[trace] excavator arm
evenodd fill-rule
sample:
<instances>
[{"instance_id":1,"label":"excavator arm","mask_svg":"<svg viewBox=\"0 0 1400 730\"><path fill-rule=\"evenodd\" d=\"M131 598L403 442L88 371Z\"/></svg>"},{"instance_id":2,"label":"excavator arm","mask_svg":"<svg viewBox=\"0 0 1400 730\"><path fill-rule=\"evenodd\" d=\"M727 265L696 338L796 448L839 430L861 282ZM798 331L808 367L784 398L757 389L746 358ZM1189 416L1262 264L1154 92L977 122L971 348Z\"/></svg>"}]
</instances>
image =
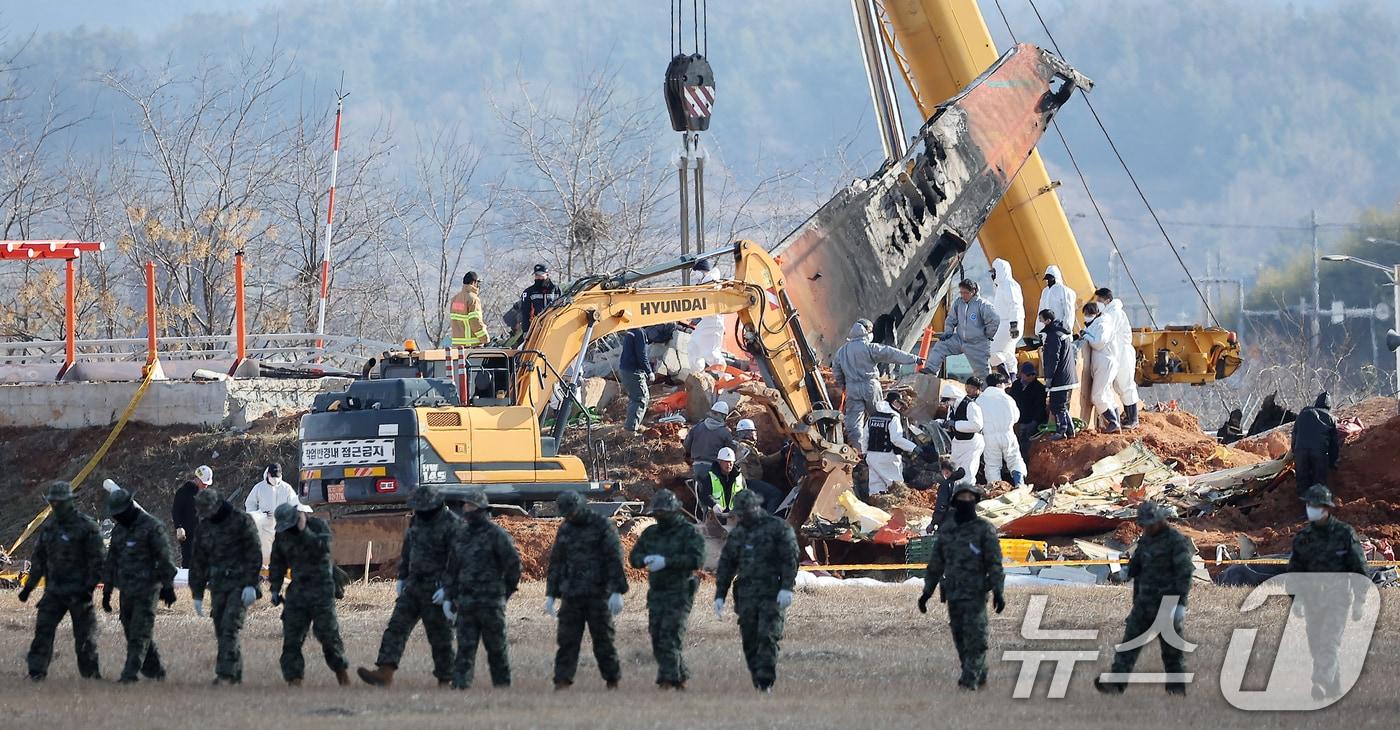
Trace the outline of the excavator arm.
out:
<instances>
[{"instance_id":1,"label":"excavator arm","mask_svg":"<svg viewBox=\"0 0 1400 730\"><path fill-rule=\"evenodd\" d=\"M851 472L858 458L852 448L841 442L840 414L834 408L788 292L780 266L760 245L743 240L732 247L736 278L705 285L638 287L635 282L689 267L696 260L690 256L647 273L596 277L578 283L533 322L530 335L520 352L516 403L530 406L540 417L557 389L564 397L558 401L567 412L588 344L615 332L707 316L736 314L742 343L756 363L766 386L754 395L772 412L780 428L805 456L810 472L788 516L793 525L802 525L813 512L831 518L838 494L851 486ZM557 437L568 419L566 413L555 417Z\"/></svg>"}]
</instances>

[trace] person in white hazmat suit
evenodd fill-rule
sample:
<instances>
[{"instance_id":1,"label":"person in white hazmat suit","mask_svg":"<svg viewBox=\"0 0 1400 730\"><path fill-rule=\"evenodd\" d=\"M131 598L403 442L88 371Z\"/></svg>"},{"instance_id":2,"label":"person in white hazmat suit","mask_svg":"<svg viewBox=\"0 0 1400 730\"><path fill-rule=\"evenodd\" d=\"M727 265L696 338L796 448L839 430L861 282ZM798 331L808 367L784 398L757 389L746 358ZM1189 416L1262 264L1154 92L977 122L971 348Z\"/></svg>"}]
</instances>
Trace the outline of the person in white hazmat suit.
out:
<instances>
[{"instance_id":1,"label":"person in white hazmat suit","mask_svg":"<svg viewBox=\"0 0 1400 730\"><path fill-rule=\"evenodd\" d=\"M274 513L277 507L285 503L300 507L300 501L293 487L282 479L280 464L272 463L265 468L262 480L253 487L245 501L245 510L253 519L258 531L261 544L263 565L269 564L272 543L275 537L275 520Z\"/></svg>"},{"instance_id":2,"label":"person in white hazmat suit","mask_svg":"<svg viewBox=\"0 0 1400 730\"><path fill-rule=\"evenodd\" d=\"M1001 479L1003 469L1010 471L1012 486L1021 486L1024 482L1026 467L1015 432L1015 427L1020 418L1020 411L1014 400L1005 390L1008 379L1002 373L992 372L988 377L986 389L978 396L976 403L982 414L985 446L983 460L986 483L991 483Z\"/></svg>"},{"instance_id":3,"label":"person in white hazmat suit","mask_svg":"<svg viewBox=\"0 0 1400 730\"><path fill-rule=\"evenodd\" d=\"M1008 378L1016 370L1016 346L1022 335L1024 314L1024 300L1022 290L1018 282L1013 278L1010 263L998 257L992 264L991 274L994 284L992 305L999 319L996 334L992 341L989 363L991 368L1001 367Z\"/></svg>"},{"instance_id":4,"label":"person in white hazmat suit","mask_svg":"<svg viewBox=\"0 0 1400 730\"><path fill-rule=\"evenodd\" d=\"M1043 278L1046 283L1046 287L1041 294L1038 311L1048 310L1054 313L1056 319L1072 330L1076 319L1076 292L1061 282L1062 275L1057 265L1049 265ZM1038 321L1036 331L1037 335L1044 329L1044 322Z\"/></svg>"},{"instance_id":5,"label":"person in white hazmat suit","mask_svg":"<svg viewBox=\"0 0 1400 730\"><path fill-rule=\"evenodd\" d=\"M726 363L723 349L725 330L724 315L716 314L700 318L690 337L688 353L690 358L690 364L692 372L701 372L708 368ZM694 265L693 270L701 275L697 285L711 284L719 281L719 276L710 260L702 259Z\"/></svg>"},{"instance_id":6,"label":"person in white hazmat suit","mask_svg":"<svg viewBox=\"0 0 1400 730\"><path fill-rule=\"evenodd\" d=\"M965 390L952 381L944 380L940 387L940 400L948 410L948 414L941 424L950 437L951 445L949 457L970 478L974 478L980 471L985 442L983 435L983 415L979 406ZM979 387L982 381L976 380Z\"/></svg>"},{"instance_id":7,"label":"person in white hazmat suit","mask_svg":"<svg viewBox=\"0 0 1400 730\"><path fill-rule=\"evenodd\" d=\"M964 354L969 362L973 375L979 378L985 378L988 372L993 340L997 334L1000 318L992 305L979 296L979 284L969 279L965 279L959 283L959 298L954 301L945 318L945 329L928 354L928 362L924 371L937 375L946 357L957 354Z\"/></svg>"},{"instance_id":8,"label":"person in white hazmat suit","mask_svg":"<svg viewBox=\"0 0 1400 730\"><path fill-rule=\"evenodd\" d=\"M924 362L918 357L901 349L873 343L873 326L869 320L861 319L855 322L849 331L846 343L839 348L832 358L832 372L836 385L844 392L843 417L843 428L846 444L865 450L865 437L862 427L862 418L876 410L883 397L878 377L878 363L913 364Z\"/></svg>"},{"instance_id":9,"label":"person in white hazmat suit","mask_svg":"<svg viewBox=\"0 0 1400 730\"><path fill-rule=\"evenodd\" d=\"M872 496L886 492L892 483L904 481L902 452L914 452L919 446L903 434L902 413L909 407L899 392L890 392L868 417L869 432L867 438L866 460L868 473L868 494Z\"/></svg>"},{"instance_id":10,"label":"person in white hazmat suit","mask_svg":"<svg viewBox=\"0 0 1400 730\"><path fill-rule=\"evenodd\" d=\"M1105 425L1103 433L1113 433L1121 430L1114 381L1117 368L1117 354L1113 340L1112 321L1104 315L1098 303L1092 301L1085 304L1082 310L1086 326L1080 336L1080 343L1089 359L1090 393L1094 407L1102 415Z\"/></svg>"},{"instance_id":11,"label":"person in white hazmat suit","mask_svg":"<svg viewBox=\"0 0 1400 730\"><path fill-rule=\"evenodd\" d=\"M1109 288L1101 288L1095 291L1095 298L1111 323L1112 339L1117 356L1114 383L1114 391L1123 408L1121 428L1136 428L1139 422L1138 415L1139 405L1141 401L1135 380L1137 357L1137 352L1133 345L1132 328L1120 299L1116 299Z\"/></svg>"}]
</instances>

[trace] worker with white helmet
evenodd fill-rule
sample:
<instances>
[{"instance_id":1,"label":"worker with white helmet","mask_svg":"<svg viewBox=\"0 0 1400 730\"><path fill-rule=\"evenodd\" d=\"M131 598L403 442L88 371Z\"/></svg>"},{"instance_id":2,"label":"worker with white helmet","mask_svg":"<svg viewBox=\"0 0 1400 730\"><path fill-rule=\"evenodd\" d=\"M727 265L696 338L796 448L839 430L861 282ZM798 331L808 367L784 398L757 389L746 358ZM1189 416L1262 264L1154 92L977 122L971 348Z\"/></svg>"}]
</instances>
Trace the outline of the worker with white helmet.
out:
<instances>
[{"instance_id":1,"label":"worker with white helmet","mask_svg":"<svg viewBox=\"0 0 1400 730\"><path fill-rule=\"evenodd\" d=\"M983 434L983 415L981 409L964 388L959 388L954 381L944 380L940 387L940 400L947 409L947 415L942 424L951 441L950 459L971 479L980 472L981 460L985 445ZM976 387L980 389L982 382L974 377L969 379L969 384L975 381Z\"/></svg>"},{"instance_id":2,"label":"worker with white helmet","mask_svg":"<svg viewBox=\"0 0 1400 730\"><path fill-rule=\"evenodd\" d=\"M988 376L987 387L977 399L976 404L982 412L985 449L983 456L986 482L990 483L1001 480L1003 469L1010 472L1011 482L1015 487L1023 484L1026 467L1014 429L1020 418L1020 411L1015 401L1005 390L1007 379L1002 373L994 372Z\"/></svg>"},{"instance_id":3,"label":"worker with white helmet","mask_svg":"<svg viewBox=\"0 0 1400 730\"><path fill-rule=\"evenodd\" d=\"M172 504L172 523L175 528L175 537L180 550L181 560L180 567L189 568L191 564L192 550L198 528L199 520L194 504L194 498L199 492L213 485L213 473L211 467L204 464L195 469L193 478L183 483L176 492Z\"/></svg>"},{"instance_id":4,"label":"worker with white helmet","mask_svg":"<svg viewBox=\"0 0 1400 730\"><path fill-rule=\"evenodd\" d=\"M736 444L734 448L738 458L737 467L744 477L746 488L757 493L762 497L764 509L770 513L777 512L786 495L786 490L769 481L768 476L773 475L772 479L778 479L783 472L785 467L782 452L766 454L759 448L756 422L745 417L736 424Z\"/></svg>"},{"instance_id":5,"label":"worker with white helmet","mask_svg":"<svg viewBox=\"0 0 1400 730\"><path fill-rule=\"evenodd\" d=\"M894 482L904 482L902 453L916 451L917 444L903 435L902 414L909 406L899 391L892 391L877 407L877 411L869 416L868 447L865 454L868 474L868 495L872 496L886 492Z\"/></svg>"},{"instance_id":6,"label":"worker with white helmet","mask_svg":"<svg viewBox=\"0 0 1400 730\"><path fill-rule=\"evenodd\" d=\"M731 447L720 448L712 467L699 487L697 496L701 505L713 512L718 519L727 520L734 507L734 497L746 488L745 482L741 471L735 468L737 455Z\"/></svg>"},{"instance_id":7,"label":"worker with white helmet","mask_svg":"<svg viewBox=\"0 0 1400 730\"><path fill-rule=\"evenodd\" d=\"M692 476L698 484L704 482L720 450L726 447L732 448L735 444L735 438L725 422L729 412L729 405L724 400L716 400L706 417L689 429L683 442L688 461L692 467Z\"/></svg>"}]
</instances>

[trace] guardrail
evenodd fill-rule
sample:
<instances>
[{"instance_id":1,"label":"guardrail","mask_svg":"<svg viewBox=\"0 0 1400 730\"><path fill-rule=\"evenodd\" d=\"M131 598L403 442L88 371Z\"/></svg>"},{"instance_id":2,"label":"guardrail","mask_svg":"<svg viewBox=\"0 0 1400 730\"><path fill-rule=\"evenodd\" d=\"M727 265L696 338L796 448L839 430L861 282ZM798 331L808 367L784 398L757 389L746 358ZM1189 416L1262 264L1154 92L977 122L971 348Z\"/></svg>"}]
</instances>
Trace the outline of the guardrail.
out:
<instances>
[{"instance_id":1,"label":"guardrail","mask_svg":"<svg viewBox=\"0 0 1400 730\"><path fill-rule=\"evenodd\" d=\"M368 358L377 356L384 351L396 349L399 345L359 337L308 333L248 334L244 358L264 364L291 367L319 364L328 364L357 371ZM155 338L159 359L170 361L208 360L230 360L239 357L235 335L197 336ZM150 342L146 337L76 340L76 358L78 362L135 362L148 360ZM67 356L65 340L43 340L18 342L0 342L0 365L64 364Z\"/></svg>"}]
</instances>

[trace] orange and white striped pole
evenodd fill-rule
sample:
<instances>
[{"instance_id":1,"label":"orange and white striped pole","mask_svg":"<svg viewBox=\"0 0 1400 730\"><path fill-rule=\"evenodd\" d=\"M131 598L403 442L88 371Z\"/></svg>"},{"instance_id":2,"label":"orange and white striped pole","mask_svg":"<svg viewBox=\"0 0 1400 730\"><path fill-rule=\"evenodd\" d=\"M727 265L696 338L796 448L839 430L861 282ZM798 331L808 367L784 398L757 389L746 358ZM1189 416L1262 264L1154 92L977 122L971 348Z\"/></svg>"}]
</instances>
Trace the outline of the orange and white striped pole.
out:
<instances>
[{"instance_id":1,"label":"orange and white striped pole","mask_svg":"<svg viewBox=\"0 0 1400 730\"><path fill-rule=\"evenodd\" d=\"M330 270L334 213L340 144L343 101L346 95L338 95L334 127L332 163L328 196L328 205L324 239L322 243L323 255L321 266L321 275L316 332L318 336L317 347L322 347L324 343L320 336L325 335L325 323L330 281Z\"/></svg>"}]
</instances>

